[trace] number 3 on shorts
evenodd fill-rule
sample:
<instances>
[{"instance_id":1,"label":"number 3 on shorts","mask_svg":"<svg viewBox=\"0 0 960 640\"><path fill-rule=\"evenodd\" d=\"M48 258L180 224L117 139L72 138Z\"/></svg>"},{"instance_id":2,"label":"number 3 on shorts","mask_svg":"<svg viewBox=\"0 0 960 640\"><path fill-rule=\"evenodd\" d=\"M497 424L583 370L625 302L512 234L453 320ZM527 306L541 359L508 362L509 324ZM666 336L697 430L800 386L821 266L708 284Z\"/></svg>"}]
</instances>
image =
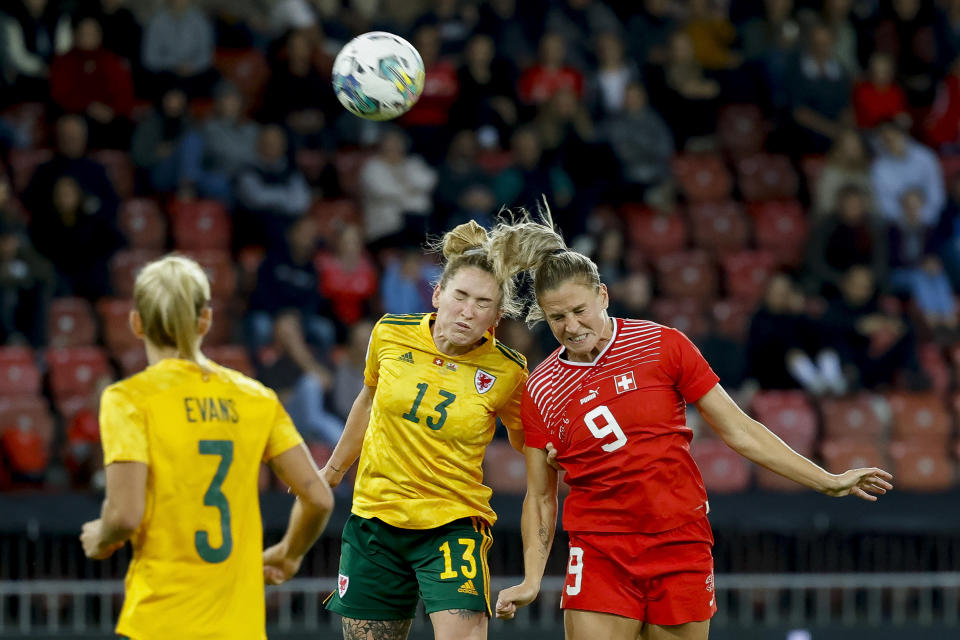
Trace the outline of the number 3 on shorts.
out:
<instances>
[{"instance_id":1,"label":"number 3 on shorts","mask_svg":"<svg viewBox=\"0 0 960 640\"><path fill-rule=\"evenodd\" d=\"M569 551L568 574L574 575L574 585L566 585L566 595L572 596L579 595L581 588L583 565L583 550L579 547L570 547Z\"/></svg>"}]
</instances>

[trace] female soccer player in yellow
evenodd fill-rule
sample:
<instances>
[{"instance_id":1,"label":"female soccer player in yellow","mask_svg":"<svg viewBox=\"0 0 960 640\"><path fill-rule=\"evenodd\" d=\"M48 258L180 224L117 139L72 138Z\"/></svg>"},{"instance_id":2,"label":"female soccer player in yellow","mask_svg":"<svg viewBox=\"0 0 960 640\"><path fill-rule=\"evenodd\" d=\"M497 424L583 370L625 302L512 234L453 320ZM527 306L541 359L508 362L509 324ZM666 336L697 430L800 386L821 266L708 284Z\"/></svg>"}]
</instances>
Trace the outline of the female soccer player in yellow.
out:
<instances>
[{"instance_id":1,"label":"female soccer player in yellow","mask_svg":"<svg viewBox=\"0 0 960 640\"><path fill-rule=\"evenodd\" d=\"M472 221L445 234L441 250L448 263L432 295L436 314L385 315L374 328L367 354L365 385L352 407L343 435L322 472L333 487L340 482L345 471L360 457L351 513L343 532L338 587L326 604L343 616L344 639L404 640L408 634L420 593L438 640L479 640L486 638L489 609L489 573L486 555L493 541L489 531L497 516L488 505L492 490L483 485L482 461L499 417L506 426L513 446L522 451L523 435L519 414L520 398L528 374L524 357L496 340L493 329L503 314L517 311L511 278L497 280L487 253L488 238L484 229Z\"/></svg>"},{"instance_id":2,"label":"female soccer player in yellow","mask_svg":"<svg viewBox=\"0 0 960 640\"><path fill-rule=\"evenodd\" d=\"M149 368L104 390L101 402L100 423L106 473L106 495L100 518L84 524L81 539L87 557L103 560L130 539L134 554L125 580L125 599L116 632L133 640L169 638L265 640L264 581L275 585L295 575L303 556L323 530L333 505L332 494L275 393L255 381L206 359L199 350L202 338L211 326L210 286L198 263L180 256L168 256L146 266L137 277L130 322L133 332L145 342ZM261 461L266 461L297 496L283 541L263 552L258 480Z\"/></svg>"}]
</instances>

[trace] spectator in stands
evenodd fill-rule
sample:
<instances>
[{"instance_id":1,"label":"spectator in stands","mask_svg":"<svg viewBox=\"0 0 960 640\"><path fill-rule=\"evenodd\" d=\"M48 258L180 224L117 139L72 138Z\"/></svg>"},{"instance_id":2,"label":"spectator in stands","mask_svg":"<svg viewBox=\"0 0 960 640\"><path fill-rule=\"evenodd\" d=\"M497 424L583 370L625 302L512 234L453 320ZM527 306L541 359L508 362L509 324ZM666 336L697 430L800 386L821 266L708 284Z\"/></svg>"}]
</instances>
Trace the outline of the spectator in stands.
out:
<instances>
[{"instance_id":1,"label":"spectator in stands","mask_svg":"<svg viewBox=\"0 0 960 640\"><path fill-rule=\"evenodd\" d=\"M361 167L360 176L361 194L367 242L373 251L395 246L417 246L423 242L431 209L433 192L437 182L437 172L419 157L409 153L409 139L402 129L389 128L384 131L377 152Z\"/></svg>"},{"instance_id":2,"label":"spectator in stands","mask_svg":"<svg viewBox=\"0 0 960 640\"><path fill-rule=\"evenodd\" d=\"M928 327L935 330L939 329L954 330L957 325L957 309L952 287L936 250L938 241L935 235L938 229L923 223L923 193L918 190L909 190L901 198L902 213L897 223L890 226L890 266L892 270L892 281L895 291L908 294L922 315Z\"/></svg>"},{"instance_id":3,"label":"spectator in stands","mask_svg":"<svg viewBox=\"0 0 960 640\"><path fill-rule=\"evenodd\" d=\"M74 179L86 195L92 207L100 210L105 217L113 219L117 213L118 197L104 166L87 156L87 124L81 115L65 115L58 119L56 125L56 147L54 157L49 161L38 166L20 198L29 213L43 210L50 211L53 207L52 197L54 184L62 177L68 176Z\"/></svg>"},{"instance_id":4,"label":"spectator in stands","mask_svg":"<svg viewBox=\"0 0 960 640\"><path fill-rule=\"evenodd\" d=\"M933 98L937 59L933 5L919 0L895 0L880 5L877 25L874 34L875 50L895 56L900 83L905 89L909 103L913 106L929 106Z\"/></svg>"},{"instance_id":5,"label":"spectator in stands","mask_svg":"<svg viewBox=\"0 0 960 640\"><path fill-rule=\"evenodd\" d=\"M476 32L488 35L494 40L495 48L505 60L511 60L516 68L524 69L533 63L535 56L531 43L535 41L535 34L542 24L542 15L537 15L537 8L528 3L519 3L515 0L491 0L479 4L478 21Z\"/></svg>"},{"instance_id":6,"label":"spectator in stands","mask_svg":"<svg viewBox=\"0 0 960 640\"><path fill-rule=\"evenodd\" d=\"M835 54L833 33L825 24L818 23L809 27L803 51L796 55L787 70L787 107L792 126L786 133L786 142L789 153L800 155L825 152L829 149L832 142L851 118L850 107L851 79Z\"/></svg>"},{"instance_id":7,"label":"spectator in stands","mask_svg":"<svg viewBox=\"0 0 960 640\"><path fill-rule=\"evenodd\" d=\"M333 375L334 379L331 398L334 411L342 420L346 419L358 394L364 385L364 371L367 351L373 327L373 323L366 319L360 319L350 326L345 354L335 366Z\"/></svg>"},{"instance_id":8,"label":"spectator in stands","mask_svg":"<svg viewBox=\"0 0 960 640\"><path fill-rule=\"evenodd\" d=\"M547 101L561 88L572 90L578 98L582 97L584 90L584 79L581 72L567 63L567 45L562 35L555 33L546 33L540 40L538 60L535 64L523 71L518 81L517 95L525 105L537 106Z\"/></svg>"},{"instance_id":9,"label":"spectator in stands","mask_svg":"<svg viewBox=\"0 0 960 640\"><path fill-rule=\"evenodd\" d=\"M207 96L216 82L217 74L213 66L215 42L212 23L201 9L192 5L193 0L165 0L164 4L147 22L142 44L142 61L146 70L153 75L151 83L158 94L172 87L180 88L190 97Z\"/></svg>"},{"instance_id":10,"label":"spectator in stands","mask_svg":"<svg viewBox=\"0 0 960 640\"><path fill-rule=\"evenodd\" d=\"M496 216L498 205L492 190L486 185L482 183L476 183L466 188L460 197L458 203L459 207L447 220L447 226L456 226L467 223L471 220L487 229L492 229L496 223Z\"/></svg>"},{"instance_id":11,"label":"spectator in stands","mask_svg":"<svg viewBox=\"0 0 960 640\"><path fill-rule=\"evenodd\" d=\"M595 185L593 178L599 180L610 175L597 175L596 169L603 158L598 150L594 153L593 145L596 135L593 121L586 107L570 88L561 88L548 100L538 107L536 116L531 125L536 131L541 144L543 162L561 167L583 190Z\"/></svg>"},{"instance_id":12,"label":"spectator in stands","mask_svg":"<svg viewBox=\"0 0 960 640\"><path fill-rule=\"evenodd\" d=\"M852 0L823 0L819 17L833 35L834 49L835 56L849 76L854 77L860 72L860 66L858 59L858 43L857 30L851 21Z\"/></svg>"},{"instance_id":13,"label":"spectator in stands","mask_svg":"<svg viewBox=\"0 0 960 640\"><path fill-rule=\"evenodd\" d=\"M737 33L727 14L726 7L708 0L690 0L689 11L684 28L692 43L696 60L706 70L722 70L735 68L741 63L742 57L734 48Z\"/></svg>"},{"instance_id":14,"label":"spectator in stands","mask_svg":"<svg viewBox=\"0 0 960 640\"><path fill-rule=\"evenodd\" d=\"M128 63L102 46L102 27L96 17L88 16L77 20L74 30L74 47L68 52L54 58L50 70L50 96L62 112L83 114L87 120L91 146L98 148L128 148L132 126L130 118L134 100L133 81Z\"/></svg>"},{"instance_id":15,"label":"spectator in stands","mask_svg":"<svg viewBox=\"0 0 960 640\"><path fill-rule=\"evenodd\" d=\"M869 265L882 283L886 278L888 257L888 242L886 226L881 219L870 211L867 193L859 186L851 183L840 188L835 210L819 219L810 233L807 260L807 266L814 291L832 297L837 295L846 272L855 265Z\"/></svg>"},{"instance_id":16,"label":"spectator in stands","mask_svg":"<svg viewBox=\"0 0 960 640\"><path fill-rule=\"evenodd\" d=\"M72 33L69 16L63 10L59 2L44 0L7 0L0 8L0 24L2 31L0 38L4 52L3 59L14 75L12 83L19 101L45 101L49 94L48 87L49 65L55 55L65 53L72 46Z\"/></svg>"},{"instance_id":17,"label":"spectator in stands","mask_svg":"<svg viewBox=\"0 0 960 640\"><path fill-rule=\"evenodd\" d=\"M816 322L807 314L804 294L787 275L780 273L773 276L768 283L762 304L751 319L746 349L748 376L754 379L763 389L794 389L801 386L812 394L819 395L828 392L840 395L846 392L847 385L837 352L824 344Z\"/></svg>"},{"instance_id":18,"label":"spectator in stands","mask_svg":"<svg viewBox=\"0 0 960 640\"><path fill-rule=\"evenodd\" d=\"M511 139L512 165L500 172L494 179L493 188L498 202L510 208L521 207L531 210L544 198L559 212L571 202L574 194L574 188L570 178L562 168L554 165L547 165L541 161L542 155L541 144L534 129L527 127L516 130Z\"/></svg>"},{"instance_id":19,"label":"spectator in stands","mask_svg":"<svg viewBox=\"0 0 960 640\"><path fill-rule=\"evenodd\" d=\"M623 27L616 15L606 3L599 0L561 0L557 2L552 2L546 16L544 31L557 34L563 38L567 46L567 61L573 66L584 71L591 66L593 59L591 45L600 33L622 33Z\"/></svg>"},{"instance_id":20,"label":"spectator in stands","mask_svg":"<svg viewBox=\"0 0 960 640\"><path fill-rule=\"evenodd\" d=\"M914 333L900 313L883 309L877 294L875 277L868 266L855 266L848 270L841 284L841 295L831 301L820 323L820 329L826 342L836 350L849 370L849 377L856 379L862 388L873 389L892 384L899 372L905 374L909 384L913 387L922 383L916 354Z\"/></svg>"},{"instance_id":21,"label":"spectator in stands","mask_svg":"<svg viewBox=\"0 0 960 640\"><path fill-rule=\"evenodd\" d=\"M679 151L691 144L691 150L709 144L709 138L715 134L716 129L721 85L703 70L695 58L692 42L686 32L679 30L671 35L669 42L669 56L664 66L652 66L644 71L647 78L647 90L653 107L664 117L671 129Z\"/></svg>"},{"instance_id":22,"label":"spectator in stands","mask_svg":"<svg viewBox=\"0 0 960 640\"><path fill-rule=\"evenodd\" d=\"M674 144L672 134L663 119L648 103L646 89L638 82L632 82L626 87L623 112L612 115L600 123L599 130L600 139L610 145L619 165L623 199L629 201L643 201L646 194L669 183L672 176L670 163L674 153Z\"/></svg>"},{"instance_id":23,"label":"spectator in stands","mask_svg":"<svg viewBox=\"0 0 960 640\"><path fill-rule=\"evenodd\" d=\"M471 37L464 51L464 62L458 71L459 92L456 101L451 109L451 124L454 129L460 130L469 129L477 132L477 136L484 147L499 147L501 142L508 138L508 132L517 123L517 107L514 94L514 73L508 62L497 58L493 38L481 33Z\"/></svg>"},{"instance_id":24,"label":"spectator in stands","mask_svg":"<svg viewBox=\"0 0 960 640\"><path fill-rule=\"evenodd\" d=\"M915 141L895 122L889 121L879 126L877 140L877 154L871 166L871 177L878 210L889 222L896 223L901 216L901 198L909 190L918 189L922 192L924 203L922 223L929 226L936 224L945 202L945 195L942 172L938 159L931 150Z\"/></svg>"},{"instance_id":25,"label":"spectator in stands","mask_svg":"<svg viewBox=\"0 0 960 640\"><path fill-rule=\"evenodd\" d=\"M257 158L257 142L260 131L259 125L247 117L245 100L235 85L223 80L215 91L215 105L213 114L202 123L198 132L189 133L185 143L189 145L201 145L202 150L188 149L183 156L189 162L185 167L185 179L191 183L201 197L216 199L228 205L232 204L234 180L243 168L253 164Z\"/></svg>"},{"instance_id":26,"label":"spectator in stands","mask_svg":"<svg viewBox=\"0 0 960 640\"><path fill-rule=\"evenodd\" d=\"M609 313L616 317L628 317L638 319L652 319L651 305L652 299L652 286L650 276L644 271L634 271L627 274L625 279L609 289L617 297L611 299Z\"/></svg>"},{"instance_id":27,"label":"spectator in stands","mask_svg":"<svg viewBox=\"0 0 960 640\"><path fill-rule=\"evenodd\" d=\"M937 16L934 22L936 41L938 75L946 75L953 66L954 62L960 54L960 0L947 0L936 3Z\"/></svg>"},{"instance_id":28,"label":"spectator in stands","mask_svg":"<svg viewBox=\"0 0 960 640\"><path fill-rule=\"evenodd\" d=\"M347 328L371 313L371 303L377 292L378 274L375 264L365 250L362 230L356 225L346 225L338 230L332 249L319 253L316 260L320 292L332 305L332 315L337 325L339 337L345 337Z\"/></svg>"},{"instance_id":29,"label":"spectator in stands","mask_svg":"<svg viewBox=\"0 0 960 640\"><path fill-rule=\"evenodd\" d=\"M455 226L447 223L448 219L460 206L460 199L467 189L477 185L488 185L491 181L490 177L477 163L477 137L472 129L464 129L455 134L450 143L445 162L439 167L437 185L434 195L435 204L433 228L451 228Z\"/></svg>"},{"instance_id":30,"label":"spectator in stands","mask_svg":"<svg viewBox=\"0 0 960 640\"><path fill-rule=\"evenodd\" d=\"M253 244L274 243L282 240L291 222L303 216L310 206L311 194L306 179L293 161L284 130L276 125L267 125L260 130L257 145L257 160L240 171L237 176L236 202L240 209L235 217L236 225L235 239L242 247L244 243Z\"/></svg>"},{"instance_id":31,"label":"spectator in stands","mask_svg":"<svg viewBox=\"0 0 960 640\"><path fill-rule=\"evenodd\" d=\"M278 317L285 313L295 312L299 319L299 324L308 343L326 349L334 344L335 334L333 325L328 318L329 312L327 301L321 298L318 275L314 261L318 239L316 222L308 216L303 216L292 223L287 230L283 242L270 248L259 268L255 288L251 295L249 305L250 311L246 319L248 339L254 353L273 339L276 330L274 324Z\"/></svg>"},{"instance_id":32,"label":"spectator in stands","mask_svg":"<svg viewBox=\"0 0 960 640\"><path fill-rule=\"evenodd\" d=\"M63 457L66 468L70 475L71 486L78 489L92 489L96 476L103 473L103 454L100 442L99 422L95 413L89 409L80 409L69 421L66 431L66 441L64 445Z\"/></svg>"},{"instance_id":33,"label":"spectator in stands","mask_svg":"<svg viewBox=\"0 0 960 640\"><path fill-rule=\"evenodd\" d=\"M942 78L938 86L935 101L924 123L925 141L932 146L948 153L954 152L960 143L960 56L951 65L949 73Z\"/></svg>"},{"instance_id":34,"label":"spectator in stands","mask_svg":"<svg viewBox=\"0 0 960 640\"><path fill-rule=\"evenodd\" d=\"M760 98L766 106L779 106L786 102L786 75L800 32L800 24L793 14L794 4L793 0L763 0L764 11L762 15L749 18L740 27L741 51L748 66L762 81L764 93Z\"/></svg>"},{"instance_id":35,"label":"spectator in stands","mask_svg":"<svg viewBox=\"0 0 960 640\"><path fill-rule=\"evenodd\" d=\"M164 194L177 192L180 197L192 197L195 188L187 174L188 167L199 164L202 147L196 138L191 138L194 126L189 114L187 96L181 89L173 87L162 93L152 113L135 126L131 144L131 158L134 165L143 172L151 190Z\"/></svg>"},{"instance_id":36,"label":"spectator in stands","mask_svg":"<svg viewBox=\"0 0 960 640\"><path fill-rule=\"evenodd\" d=\"M949 182L949 196L934 234L936 250L947 272L954 290L960 290L960 172L951 176Z\"/></svg>"},{"instance_id":37,"label":"spectator in stands","mask_svg":"<svg viewBox=\"0 0 960 640\"><path fill-rule=\"evenodd\" d=\"M333 94L329 89L329 81L314 64L310 38L307 32L299 30L288 33L278 59L273 62L270 77L265 88L260 118L267 122L282 124L290 132L292 144L297 148L304 147L316 148L327 146L331 141L325 137L327 119L326 115L333 107L330 100Z\"/></svg>"},{"instance_id":38,"label":"spectator in stands","mask_svg":"<svg viewBox=\"0 0 960 640\"><path fill-rule=\"evenodd\" d=\"M434 280L441 274L435 264L425 262L421 251L407 248L398 256L391 257L384 266L383 277L381 281L381 305L384 313L398 314L420 313L431 300Z\"/></svg>"},{"instance_id":39,"label":"spectator in stands","mask_svg":"<svg viewBox=\"0 0 960 640\"><path fill-rule=\"evenodd\" d=\"M36 349L45 348L47 340L47 313L56 283L56 278L52 265L30 245L19 223L3 210L5 201L9 198L9 183L3 177L0 181L0 260L0 345L26 344Z\"/></svg>"},{"instance_id":40,"label":"spectator in stands","mask_svg":"<svg viewBox=\"0 0 960 640\"><path fill-rule=\"evenodd\" d=\"M596 37L595 46L597 61L597 69L588 76L587 103L595 117L600 118L618 115L624 111L628 87L632 84L640 81L639 69L634 62L625 58L625 46L621 37L615 32L603 32Z\"/></svg>"},{"instance_id":41,"label":"spectator in stands","mask_svg":"<svg viewBox=\"0 0 960 640\"><path fill-rule=\"evenodd\" d=\"M665 64L669 58L669 42L672 35L677 29L678 23L669 0L643 0L642 5L627 23L627 33L626 42L632 56L641 66Z\"/></svg>"},{"instance_id":42,"label":"spectator in stands","mask_svg":"<svg viewBox=\"0 0 960 640\"><path fill-rule=\"evenodd\" d=\"M476 8L456 0L436 0L419 18L418 25L427 24L436 24L440 38L440 53L444 56L458 56L463 52L466 41L473 31L477 20Z\"/></svg>"},{"instance_id":43,"label":"spectator in stands","mask_svg":"<svg viewBox=\"0 0 960 640\"><path fill-rule=\"evenodd\" d=\"M617 227L607 227L598 236L595 241L595 249L590 252L590 256L594 261L603 280L614 291L621 287L621 283L629 276L630 271L627 259L626 239L623 232Z\"/></svg>"},{"instance_id":44,"label":"spectator in stands","mask_svg":"<svg viewBox=\"0 0 960 640\"><path fill-rule=\"evenodd\" d=\"M78 296L94 301L111 293L109 274L109 261L113 254L123 246L124 240L118 228L115 215L105 211L99 199L85 191L73 177L65 174L53 183L51 206L33 210L30 220L30 237L35 248L53 263L58 277L57 295Z\"/></svg>"},{"instance_id":45,"label":"spectator in stands","mask_svg":"<svg viewBox=\"0 0 960 640\"><path fill-rule=\"evenodd\" d=\"M910 120L907 110L906 96L903 90L895 81L894 58L888 54L876 52L870 58L866 77L855 84L853 91L853 105L858 128L871 129L888 120L900 120L905 126L909 126Z\"/></svg>"},{"instance_id":46,"label":"spectator in stands","mask_svg":"<svg viewBox=\"0 0 960 640\"><path fill-rule=\"evenodd\" d=\"M845 128L835 139L815 182L815 191L813 195L813 203L814 214L818 216L828 215L837 210L839 191L847 185L859 187L866 196L869 210L876 212L873 195L873 185L870 173L871 161L865 141L861 134L855 128Z\"/></svg>"},{"instance_id":47,"label":"spectator in stands","mask_svg":"<svg viewBox=\"0 0 960 640\"><path fill-rule=\"evenodd\" d=\"M420 97L412 108L400 118L400 123L408 132L414 145L414 150L432 163L440 162L446 148L445 142L451 109L457 98L459 87L456 67L449 61L440 57L440 35L438 27L432 24L423 24L416 29L412 43L420 53L423 60L425 72L425 83Z\"/></svg>"},{"instance_id":48,"label":"spectator in stands","mask_svg":"<svg viewBox=\"0 0 960 640\"><path fill-rule=\"evenodd\" d=\"M99 11L96 15L102 28L103 36L103 48L125 59L130 65L135 79L142 71L140 50L143 29L131 10L126 5L128 0L99 0Z\"/></svg>"}]
</instances>

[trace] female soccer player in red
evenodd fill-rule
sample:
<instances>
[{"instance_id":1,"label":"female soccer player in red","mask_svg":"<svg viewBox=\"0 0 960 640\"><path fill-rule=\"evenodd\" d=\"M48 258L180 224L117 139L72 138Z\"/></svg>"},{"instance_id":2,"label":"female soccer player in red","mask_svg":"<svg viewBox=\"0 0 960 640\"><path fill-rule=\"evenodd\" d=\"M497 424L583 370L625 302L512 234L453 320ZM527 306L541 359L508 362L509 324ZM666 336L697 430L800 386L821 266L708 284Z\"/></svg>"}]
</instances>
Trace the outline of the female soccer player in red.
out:
<instances>
[{"instance_id":1,"label":"female soccer player in red","mask_svg":"<svg viewBox=\"0 0 960 640\"><path fill-rule=\"evenodd\" d=\"M506 272L527 269L533 278L536 300L528 320L545 319L560 346L528 377L521 408L526 444L528 490L522 513L525 567L524 582L499 593L496 615L506 619L537 596L554 532L557 506L557 472L551 464L554 459L565 471L571 490L564 504L563 524L570 537L568 573L562 600L567 640L666 640L702 640L708 637L709 621L716 609L707 496L701 476L688 448L693 432L685 425L685 404L691 402L727 444L750 460L810 488L832 496L852 495L871 501L891 488L892 474L876 468L850 470L834 476L797 453L764 426L747 416L728 396L698 349L680 331L647 321L608 317L608 291L591 259L566 247L547 214L543 224L527 221L500 232L495 256Z\"/></svg>"}]
</instances>

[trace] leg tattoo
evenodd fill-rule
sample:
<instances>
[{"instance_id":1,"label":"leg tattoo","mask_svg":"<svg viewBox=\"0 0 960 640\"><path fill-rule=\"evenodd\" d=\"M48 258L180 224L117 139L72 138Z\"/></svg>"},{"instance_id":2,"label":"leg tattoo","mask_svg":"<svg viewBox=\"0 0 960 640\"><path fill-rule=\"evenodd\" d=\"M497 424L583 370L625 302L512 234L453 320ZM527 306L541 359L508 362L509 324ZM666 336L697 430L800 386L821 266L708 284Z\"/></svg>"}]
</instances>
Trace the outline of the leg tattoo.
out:
<instances>
[{"instance_id":1,"label":"leg tattoo","mask_svg":"<svg viewBox=\"0 0 960 640\"><path fill-rule=\"evenodd\" d=\"M360 620L342 617L342 627L344 640L406 640L412 625L413 619L384 621L374 620Z\"/></svg>"}]
</instances>

